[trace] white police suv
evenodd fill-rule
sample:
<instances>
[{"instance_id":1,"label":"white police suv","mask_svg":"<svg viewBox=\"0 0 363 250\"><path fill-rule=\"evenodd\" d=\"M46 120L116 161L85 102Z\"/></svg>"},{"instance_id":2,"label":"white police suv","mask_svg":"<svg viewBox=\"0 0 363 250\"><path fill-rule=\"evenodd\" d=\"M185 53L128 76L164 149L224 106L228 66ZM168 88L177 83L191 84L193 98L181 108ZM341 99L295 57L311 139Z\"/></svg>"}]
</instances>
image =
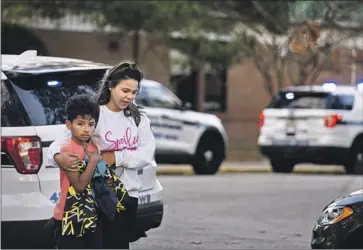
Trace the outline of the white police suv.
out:
<instances>
[{"instance_id":1,"label":"white police suv","mask_svg":"<svg viewBox=\"0 0 363 250\"><path fill-rule=\"evenodd\" d=\"M187 105L183 104L180 99L161 83L144 79L141 83L141 89L136 99L137 104L141 105L145 110L149 117L156 141L156 151L155 158L158 163L191 164L196 174L215 174L218 170L226 155L227 146L228 142L226 133L220 119L214 115L196 112L188 109Z\"/></svg>"},{"instance_id":2,"label":"white police suv","mask_svg":"<svg viewBox=\"0 0 363 250\"><path fill-rule=\"evenodd\" d=\"M47 164L47 150L49 146L63 128L65 119L65 102L70 96L82 93L94 93L98 87L98 82L109 65L73 59L49 57L38 57L35 51L27 51L19 56L13 55L2 55L1 92L1 125L2 129L1 142L1 207L1 248L51 248L49 238L44 232L44 226L47 220L52 217L54 207L59 195L59 170ZM156 163L139 170L139 174L143 187L139 197L139 208L137 225L134 232L133 241L146 234L145 232L160 225L163 215L163 189L156 176Z\"/></svg>"},{"instance_id":3,"label":"white police suv","mask_svg":"<svg viewBox=\"0 0 363 250\"><path fill-rule=\"evenodd\" d=\"M347 174L363 174L363 84L337 86L333 81L319 86L295 86L287 88L276 95L268 106L260 115L260 133L258 139L258 143L261 153L269 159L274 172L291 172L295 164L304 163L309 163L325 165L344 165Z\"/></svg>"}]
</instances>

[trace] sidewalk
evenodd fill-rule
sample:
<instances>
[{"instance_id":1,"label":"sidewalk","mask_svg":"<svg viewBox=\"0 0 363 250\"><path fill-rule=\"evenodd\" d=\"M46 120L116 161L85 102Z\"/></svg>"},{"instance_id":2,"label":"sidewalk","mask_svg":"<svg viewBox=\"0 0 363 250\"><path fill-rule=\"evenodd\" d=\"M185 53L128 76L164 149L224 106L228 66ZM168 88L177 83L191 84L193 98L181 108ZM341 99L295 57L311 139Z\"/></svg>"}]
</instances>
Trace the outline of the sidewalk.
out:
<instances>
[{"instance_id":1,"label":"sidewalk","mask_svg":"<svg viewBox=\"0 0 363 250\"><path fill-rule=\"evenodd\" d=\"M227 161L223 163L218 172L218 174L233 173L268 173L272 172L269 163L266 161L244 162ZM319 165L305 164L301 164L295 166L293 173L310 174L344 174L344 169L342 166L330 165ZM158 175L194 175L193 168L189 165L179 165L163 164L159 164L159 167L157 171Z\"/></svg>"}]
</instances>

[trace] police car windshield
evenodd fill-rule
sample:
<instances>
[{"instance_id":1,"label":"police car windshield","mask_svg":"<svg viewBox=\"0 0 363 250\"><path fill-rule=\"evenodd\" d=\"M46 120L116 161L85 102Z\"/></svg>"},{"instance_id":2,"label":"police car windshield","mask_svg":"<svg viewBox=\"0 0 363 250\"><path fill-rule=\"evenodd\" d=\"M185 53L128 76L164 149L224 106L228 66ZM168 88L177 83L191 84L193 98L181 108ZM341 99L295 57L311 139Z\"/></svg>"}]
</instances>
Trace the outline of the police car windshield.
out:
<instances>
[{"instance_id":1,"label":"police car windshield","mask_svg":"<svg viewBox=\"0 0 363 250\"><path fill-rule=\"evenodd\" d=\"M95 94L99 86L99 83L105 70L94 70L50 73L37 75L31 75L27 74L21 75L11 80L11 86L14 90L34 126L52 125L59 124L64 124L66 119L65 110L65 104L68 98L74 95L81 94Z\"/></svg>"},{"instance_id":2,"label":"police car windshield","mask_svg":"<svg viewBox=\"0 0 363 250\"><path fill-rule=\"evenodd\" d=\"M353 108L354 100L354 96L346 94L334 94L326 92L287 91L282 91L275 96L267 108L272 109L323 109L346 110L350 110Z\"/></svg>"}]
</instances>

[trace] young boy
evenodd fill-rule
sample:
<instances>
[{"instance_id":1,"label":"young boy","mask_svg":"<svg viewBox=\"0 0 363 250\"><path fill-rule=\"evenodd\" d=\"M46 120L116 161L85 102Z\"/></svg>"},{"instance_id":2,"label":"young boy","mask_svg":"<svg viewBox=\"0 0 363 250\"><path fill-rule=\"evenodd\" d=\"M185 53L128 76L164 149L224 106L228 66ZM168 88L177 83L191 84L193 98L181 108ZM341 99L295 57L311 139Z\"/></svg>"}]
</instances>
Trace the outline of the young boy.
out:
<instances>
[{"instance_id":1,"label":"young boy","mask_svg":"<svg viewBox=\"0 0 363 250\"><path fill-rule=\"evenodd\" d=\"M98 227L98 221L95 201L90 184L97 164L102 159L95 146L89 142L95 127L99 112L98 104L86 95L79 95L69 98L66 104L66 110L67 118L66 125L67 129L71 131L72 136L70 140L65 142L60 152L67 152L79 154L80 159L84 159L78 165L78 171L74 171L60 169L60 178L61 192L60 197L54 211L54 218L59 229L57 243L58 249L63 249L102 248L102 236L101 231ZM88 164L84 163L87 158Z\"/></svg>"}]
</instances>

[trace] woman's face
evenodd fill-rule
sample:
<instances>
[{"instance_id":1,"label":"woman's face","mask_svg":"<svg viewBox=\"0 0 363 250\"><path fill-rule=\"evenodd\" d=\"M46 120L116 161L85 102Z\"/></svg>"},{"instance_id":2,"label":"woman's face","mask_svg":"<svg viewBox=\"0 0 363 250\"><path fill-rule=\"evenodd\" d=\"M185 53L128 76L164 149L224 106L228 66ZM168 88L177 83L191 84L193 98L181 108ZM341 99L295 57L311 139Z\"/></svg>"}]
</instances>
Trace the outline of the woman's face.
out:
<instances>
[{"instance_id":1,"label":"woman's face","mask_svg":"<svg viewBox=\"0 0 363 250\"><path fill-rule=\"evenodd\" d=\"M138 91L138 83L136 80L130 79L126 79L128 80L121 80L115 87L111 88L111 96L110 100L116 108L118 108L120 111L125 109L135 98Z\"/></svg>"}]
</instances>

